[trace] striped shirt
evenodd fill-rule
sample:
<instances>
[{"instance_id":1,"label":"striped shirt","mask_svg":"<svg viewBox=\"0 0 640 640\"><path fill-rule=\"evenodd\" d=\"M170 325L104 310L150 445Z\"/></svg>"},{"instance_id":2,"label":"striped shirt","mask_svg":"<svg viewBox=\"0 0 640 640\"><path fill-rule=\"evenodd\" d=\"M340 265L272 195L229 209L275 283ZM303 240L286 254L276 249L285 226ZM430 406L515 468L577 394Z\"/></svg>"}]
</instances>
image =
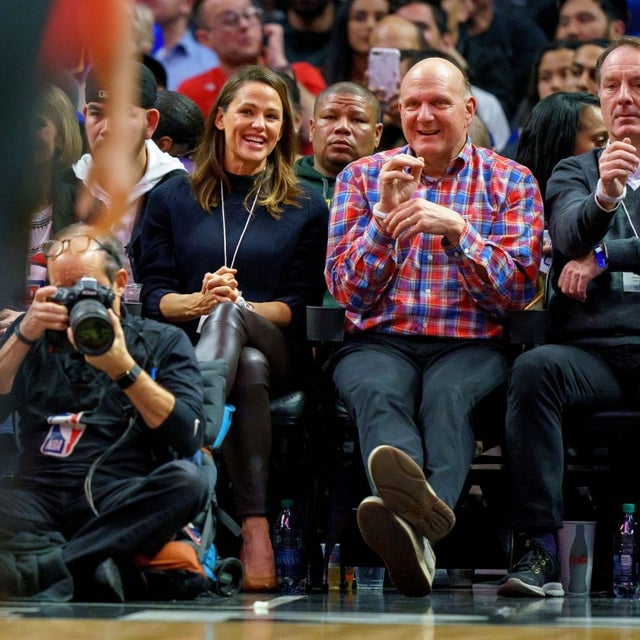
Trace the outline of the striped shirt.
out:
<instances>
[{"instance_id":1,"label":"striped shirt","mask_svg":"<svg viewBox=\"0 0 640 640\"><path fill-rule=\"evenodd\" d=\"M466 222L458 243L443 244L443 237L424 233L394 241L371 211L379 199L378 179L381 167L393 155L410 152L408 146L362 158L348 165L338 177L332 202L325 276L330 293L347 311L347 332L371 331L380 333L468 339L502 336L502 322L507 309L522 309L533 297L541 251L543 227L543 207L537 183L528 169L487 149L474 147L468 139L460 154L451 161L443 178L434 180L423 174L420 185L412 197L425 199L451 209L463 216ZM478 276L477 267L483 268L488 276L488 283Z\"/></svg>"}]
</instances>

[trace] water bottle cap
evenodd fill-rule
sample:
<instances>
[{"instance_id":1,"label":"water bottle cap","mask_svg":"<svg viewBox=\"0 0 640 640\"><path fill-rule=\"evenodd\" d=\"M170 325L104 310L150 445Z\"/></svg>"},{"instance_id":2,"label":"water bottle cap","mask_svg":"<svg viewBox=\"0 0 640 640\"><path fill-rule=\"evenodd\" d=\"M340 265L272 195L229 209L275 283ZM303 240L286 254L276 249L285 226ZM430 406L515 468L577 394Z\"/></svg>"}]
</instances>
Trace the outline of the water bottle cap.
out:
<instances>
[{"instance_id":1,"label":"water bottle cap","mask_svg":"<svg viewBox=\"0 0 640 640\"><path fill-rule=\"evenodd\" d=\"M281 502L281 507L284 508L290 508L292 507L294 502L293 499L282 499Z\"/></svg>"},{"instance_id":2,"label":"water bottle cap","mask_svg":"<svg viewBox=\"0 0 640 640\"><path fill-rule=\"evenodd\" d=\"M635 511L635 504L631 503L625 503L622 505L622 509L624 513L634 513Z\"/></svg>"}]
</instances>

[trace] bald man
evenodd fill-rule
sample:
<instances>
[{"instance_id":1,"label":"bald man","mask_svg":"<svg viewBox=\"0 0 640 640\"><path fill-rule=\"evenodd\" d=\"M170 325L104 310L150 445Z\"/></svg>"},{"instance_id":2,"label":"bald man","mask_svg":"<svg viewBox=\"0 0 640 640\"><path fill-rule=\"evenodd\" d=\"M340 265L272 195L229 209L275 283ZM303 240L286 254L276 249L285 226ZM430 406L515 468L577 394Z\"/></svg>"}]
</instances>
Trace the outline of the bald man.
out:
<instances>
[{"instance_id":1,"label":"bald man","mask_svg":"<svg viewBox=\"0 0 640 640\"><path fill-rule=\"evenodd\" d=\"M331 212L326 277L330 293L346 311L347 339L336 358L333 375L336 388L358 428L363 458L374 495L364 499L358 508L358 522L365 541L383 558L393 584L407 596L426 596L431 590L435 561L431 545L449 533L455 523L454 511L475 451L474 417L491 396L505 388L509 365L500 345L506 311L523 308L533 297L541 248L543 222L541 196L530 170L470 142L469 129L476 107L466 76L457 66L442 58L429 58L414 65L401 80L399 107L406 146L368 156L349 164L337 178Z\"/></svg>"}]
</instances>

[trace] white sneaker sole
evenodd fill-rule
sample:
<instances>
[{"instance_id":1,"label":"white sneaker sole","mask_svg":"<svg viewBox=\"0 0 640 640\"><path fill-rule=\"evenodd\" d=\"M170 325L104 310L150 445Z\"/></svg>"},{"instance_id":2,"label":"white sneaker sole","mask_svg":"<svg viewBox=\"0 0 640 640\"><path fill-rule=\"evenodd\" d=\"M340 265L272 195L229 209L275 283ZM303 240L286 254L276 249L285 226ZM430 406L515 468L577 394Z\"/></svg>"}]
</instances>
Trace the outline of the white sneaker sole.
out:
<instances>
[{"instance_id":1,"label":"white sneaker sole","mask_svg":"<svg viewBox=\"0 0 640 640\"><path fill-rule=\"evenodd\" d=\"M382 445L375 448L370 455L368 461L369 472L378 493L388 508L411 524L419 535L426 537L431 542L436 542L446 536L454 526L456 520L453 512L435 493L428 483L420 466L404 452L392 446Z\"/></svg>"},{"instance_id":2,"label":"white sneaker sole","mask_svg":"<svg viewBox=\"0 0 640 640\"><path fill-rule=\"evenodd\" d=\"M517 578L509 578L502 584L497 587L497 595L503 596L520 597L563 597L565 594L561 583L553 582L547 583L541 587L528 584Z\"/></svg>"},{"instance_id":3,"label":"white sneaker sole","mask_svg":"<svg viewBox=\"0 0 640 640\"><path fill-rule=\"evenodd\" d=\"M435 557L427 540L423 547L409 523L404 521L387 508L381 498L373 496L364 499L358 508L357 517L359 527L365 541L384 561L392 583L404 595L415 597L422 597L430 594L435 568Z\"/></svg>"}]
</instances>

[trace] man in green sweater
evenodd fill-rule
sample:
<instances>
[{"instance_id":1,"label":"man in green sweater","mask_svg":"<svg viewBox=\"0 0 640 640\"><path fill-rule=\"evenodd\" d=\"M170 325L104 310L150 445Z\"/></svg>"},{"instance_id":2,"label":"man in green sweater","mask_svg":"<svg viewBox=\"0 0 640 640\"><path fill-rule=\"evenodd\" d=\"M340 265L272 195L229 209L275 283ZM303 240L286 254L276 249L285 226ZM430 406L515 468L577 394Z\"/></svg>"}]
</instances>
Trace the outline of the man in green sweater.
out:
<instances>
[{"instance_id":1,"label":"man in green sweater","mask_svg":"<svg viewBox=\"0 0 640 640\"><path fill-rule=\"evenodd\" d=\"M315 100L313 117L310 123L310 136L314 154L309 156L304 156L295 163L295 171L299 178L321 193L329 206L331 201L336 177L347 164L361 157L372 154L379 144L382 132L381 112L378 100L374 94L364 87L352 82L345 81L333 84L322 91Z\"/></svg>"}]
</instances>

